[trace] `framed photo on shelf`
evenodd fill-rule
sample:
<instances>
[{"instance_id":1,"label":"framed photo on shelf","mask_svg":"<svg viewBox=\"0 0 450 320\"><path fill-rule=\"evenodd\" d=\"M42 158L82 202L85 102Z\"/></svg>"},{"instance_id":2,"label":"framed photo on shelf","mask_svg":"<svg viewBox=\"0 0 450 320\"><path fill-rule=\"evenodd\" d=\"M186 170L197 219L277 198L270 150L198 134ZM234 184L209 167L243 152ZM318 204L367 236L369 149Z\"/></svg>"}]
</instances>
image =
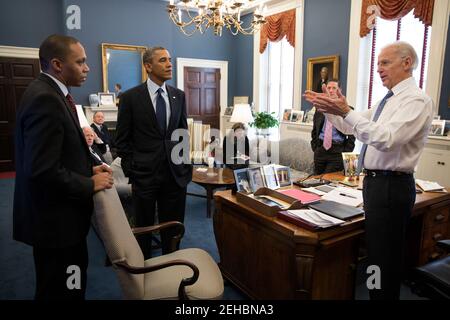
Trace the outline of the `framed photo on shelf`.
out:
<instances>
[{"instance_id":1,"label":"framed photo on shelf","mask_svg":"<svg viewBox=\"0 0 450 320\"><path fill-rule=\"evenodd\" d=\"M339 55L334 55L330 56L323 56L312 58L307 59L307 90L312 90L316 92L322 92L320 87L321 77L321 71L323 67L327 68L328 73L327 78L328 80L334 78L339 78Z\"/></svg>"},{"instance_id":2,"label":"framed photo on shelf","mask_svg":"<svg viewBox=\"0 0 450 320\"><path fill-rule=\"evenodd\" d=\"M292 110L291 118L291 122L303 122L304 115L304 111L296 110Z\"/></svg>"},{"instance_id":3,"label":"framed photo on shelf","mask_svg":"<svg viewBox=\"0 0 450 320\"><path fill-rule=\"evenodd\" d=\"M99 101L99 105L115 105L115 93L110 93L100 92L98 93Z\"/></svg>"},{"instance_id":4,"label":"framed photo on shelf","mask_svg":"<svg viewBox=\"0 0 450 320\"><path fill-rule=\"evenodd\" d=\"M283 113L282 121L290 121L291 117L291 115L292 109L285 109Z\"/></svg>"},{"instance_id":5,"label":"framed photo on shelf","mask_svg":"<svg viewBox=\"0 0 450 320\"><path fill-rule=\"evenodd\" d=\"M238 192L251 193L251 189L249 181L247 172L248 168L246 168L242 169L234 170L234 175L236 186Z\"/></svg>"},{"instance_id":6,"label":"framed photo on shelf","mask_svg":"<svg viewBox=\"0 0 450 320\"><path fill-rule=\"evenodd\" d=\"M224 112L224 115L231 116L233 112L234 107L233 106L229 106L228 108L227 106Z\"/></svg>"},{"instance_id":7,"label":"framed photo on shelf","mask_svg":"<svg viewBox=\"0 0 450 320\"><path fill-rule=\"evenodd\" d=\"M250 185L252 192L256 192L259 188L265 187L263 175L260 167L256 168L251 168L247 169L247 172Z\"/></svg>"},{"instance_id":8,"label":"framed photo on shelf","mask_svg":"<svg viewBox=\"0 0 450 320\"><path fill-rule=\"evenodd\" d=\"M432 123L430 129L429 135L436 136L442 136L444 135L446 122L445 120L432 120Z\"/></svg>"}]
</instances>

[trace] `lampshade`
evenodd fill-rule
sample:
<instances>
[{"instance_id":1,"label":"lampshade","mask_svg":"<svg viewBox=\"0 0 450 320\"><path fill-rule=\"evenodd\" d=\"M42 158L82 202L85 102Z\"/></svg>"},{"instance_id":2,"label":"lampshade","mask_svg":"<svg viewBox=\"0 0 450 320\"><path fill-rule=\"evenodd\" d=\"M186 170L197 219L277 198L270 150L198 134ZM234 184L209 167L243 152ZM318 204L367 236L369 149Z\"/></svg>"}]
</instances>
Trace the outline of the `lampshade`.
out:
<instances>
[{"instance_id":1,"label":"lampshade","mask_svg":"<svg viewBox=\"0 0 450 320\"><path fill-rule=\"evenodd\" d=\"M253 122L253 117L251 111L250 105L248 104L236 104L234 107L230 122L240 122L246 124Z\"/></svg>"}]
</instances>

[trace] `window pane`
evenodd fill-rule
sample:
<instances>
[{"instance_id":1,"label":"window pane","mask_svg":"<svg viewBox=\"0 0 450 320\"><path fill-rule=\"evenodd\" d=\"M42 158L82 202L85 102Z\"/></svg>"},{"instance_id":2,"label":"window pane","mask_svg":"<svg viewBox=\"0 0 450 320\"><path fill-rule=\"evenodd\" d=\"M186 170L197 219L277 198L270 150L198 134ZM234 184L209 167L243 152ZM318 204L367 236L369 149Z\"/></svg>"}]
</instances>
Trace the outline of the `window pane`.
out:
<instances>
[{"instance_id":1,"label":"window pane","mask_svg":"<svg viewBox=\"0 0 450 320\"><path fill-rule=\"evenodd\" d=\"M281 90L281 94L279 107L276 112L277 114L283 112L284 109L293 108L293 98L294 58L294 49L288 42L285 37L281 42L282 53L281 56L281 69L282 81L280 84Z\"/></svg>"},{"instance_id":2,"label":"window pane","mask_svg":"<svg viewBox=\"0 0 450 320\"><path fill-rule=\"evenodd\" d=\"M418 85L420 80L420 74L422 58L421 58L423 50L424 36L425 27L420 21L419 19L414 17L413 10L411 12L403 18L402 17L402 22L400 39L409 43L413 46L416 51L419 60L418 65L413 75ZM426 80L426 73L428 65L428 58L425 62L424 83L423 88L425 88ZM428 29L428 39L430 39L431 33L431 26ZM427 49L427 56L428 54L428 47ZM427 47L429 44L428 40Z\"/></svg>"},{"instance_id":3,"label":"window pane","mask_svg":"<svg viewBox=\"0 0 450 320\"><path fill-rule=\"evenodd\" d=\"M269 99L268 112L276 112L279 106L280 94L280 85L281 55L281 42L269 42L269 75L268 79L269 85Z\"/></svg>"}]
</instances>

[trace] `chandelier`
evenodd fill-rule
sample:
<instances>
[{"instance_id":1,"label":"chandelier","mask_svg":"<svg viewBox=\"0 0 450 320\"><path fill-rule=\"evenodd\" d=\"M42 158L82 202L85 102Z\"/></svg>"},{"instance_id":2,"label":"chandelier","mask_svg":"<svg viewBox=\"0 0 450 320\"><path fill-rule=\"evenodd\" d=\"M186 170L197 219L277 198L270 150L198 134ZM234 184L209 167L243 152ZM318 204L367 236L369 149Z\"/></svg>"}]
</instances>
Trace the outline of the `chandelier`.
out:
<instances>
[{"instance_id":1,"label":"chandelier","mask_svg":"<svg viewBox=\"0 0 450 320\"><path fill-rule=\"evenodd\" d=\"M175 0L170 0L170 4L166 7L170 18L174 24L178 26L185 35L190 36L198 31L202 34L210 27L214 28L214 34L221 36L223 27L228 28L233 35L240 33L247 35L257 32L266 21L263 13L266 9L257 8L253 15L253 20L245 26L241 18L241 14L243 10L247 9L254 0L179 0L177 4L173 4Z\"/></svg>"}]
</instances>

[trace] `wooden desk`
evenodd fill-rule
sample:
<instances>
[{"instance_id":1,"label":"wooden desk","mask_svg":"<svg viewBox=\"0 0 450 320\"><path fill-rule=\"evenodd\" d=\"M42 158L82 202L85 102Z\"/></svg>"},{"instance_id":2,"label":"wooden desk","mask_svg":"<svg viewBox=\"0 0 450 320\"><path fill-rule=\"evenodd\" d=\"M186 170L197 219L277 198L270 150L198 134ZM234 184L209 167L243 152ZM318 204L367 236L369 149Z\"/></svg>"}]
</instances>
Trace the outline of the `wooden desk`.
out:
<instances>
[{"instance_id":1,"label":"wooden desk","mask_svg":"<svg viewBox=\"0 0 450 320\"><path fill-rule=\"evenodd\" d=\"M342 226L318 232L309 231L274 217L268 217L238 202L230 190L216 192L215 197L217 210L213 218L215 235L220 257L219 265L224 276L253 299L354 299L355 272L360 239L364 232L364 217L357 217ZM449 230L450 194L424 193L417 195L417 200L414 208L412 229L408 232L408 251L407 262L409 266L422 264L435 248L430 240L423 236L428 233L433 234L433 228L441 228L443 237L450 235Z\"/></svg>"}]
</instances>

